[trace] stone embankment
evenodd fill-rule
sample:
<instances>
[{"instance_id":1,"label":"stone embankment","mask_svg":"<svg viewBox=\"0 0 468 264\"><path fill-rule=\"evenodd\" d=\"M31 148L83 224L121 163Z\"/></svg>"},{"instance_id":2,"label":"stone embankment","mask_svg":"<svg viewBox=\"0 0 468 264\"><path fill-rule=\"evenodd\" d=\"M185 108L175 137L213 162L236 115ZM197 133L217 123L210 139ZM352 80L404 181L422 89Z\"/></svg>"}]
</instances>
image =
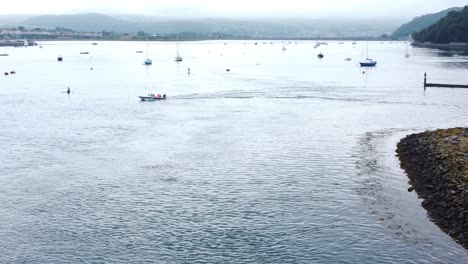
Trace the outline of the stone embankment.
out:
<instances>
[{"instance_id":1,"label":"stone embankment","mask_svg":"<svg viewBox=\"0 0 468 264\"><path fill-rule=\"evenodd\" d=\"M468 249L468 128L455 128L450 129L431 131L407 136L398 143L397 152L400 159L402 168L405 170L410 180L410 184L409 191L416 190L417 194L423 199L422 206L427 210L430 217L439 227L450 235L454 239Z\"/></svg>"}]
</instances>

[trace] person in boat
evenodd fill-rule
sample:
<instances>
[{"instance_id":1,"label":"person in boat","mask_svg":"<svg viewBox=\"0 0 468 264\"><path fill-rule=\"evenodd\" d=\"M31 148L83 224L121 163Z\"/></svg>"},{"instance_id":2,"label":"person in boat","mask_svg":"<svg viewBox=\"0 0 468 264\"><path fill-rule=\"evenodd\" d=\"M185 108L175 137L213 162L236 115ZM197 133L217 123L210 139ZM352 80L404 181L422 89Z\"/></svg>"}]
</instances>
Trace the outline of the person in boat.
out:
<instances>
[{"instance_id":1,"label":"person in boat","mask_svg":"<svg viewBox=\"0 0 468 264\"><path fill-rule=\"evenodd\" d=\"M163 98L166 99L166 94L163 94Z\"/></svg>"},{"instance_id":2,"label":"person in boat","mask_svg":"<svg viewBox=\"0 0 468 264\"><path fill-rule=\"evenodd\" d=\"M160 98L161 98L161 94L157 94L157 97Z\"/></svg>"},{"instance_id":3,"label":"person in boat","mask_svg":"<svg viewBox=\"0 0 468 264\"><path fill-rule=\"evenodd\" d=\"M70 94L70 89L71 88L67 87L67 94Z\"/></svg>"}]
</instances>

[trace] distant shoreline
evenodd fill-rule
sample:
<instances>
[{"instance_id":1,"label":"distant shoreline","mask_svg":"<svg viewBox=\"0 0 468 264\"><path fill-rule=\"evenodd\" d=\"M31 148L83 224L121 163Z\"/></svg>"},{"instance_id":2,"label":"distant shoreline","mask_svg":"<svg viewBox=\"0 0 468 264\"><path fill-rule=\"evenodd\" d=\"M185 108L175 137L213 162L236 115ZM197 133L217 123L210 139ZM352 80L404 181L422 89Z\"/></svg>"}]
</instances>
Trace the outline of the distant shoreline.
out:
<instances>
[{"instance_id":1,"label":"distant shoreline","mask_svg":"<svg viewBox=\"0 0 468 264\"><path fill-rule=\"evenodd\" d=\"M94 42L105 41L123 41L146 42L158 41L163 42L172 42L177 41L181 42L194 41L210 41L208 40L217 41L242 40L249 41L301 41L305 40L316 41L374 41L397 42L401 40L384 39L380 38L373 38L369 39L364 37L336 38L331 37L329 38L305 38L307 37L297 38L250 38L246 37L244 38L240 37L238 38L190 38L178 39L174 38L166 39L151 39L147 40L143 39L36 39L35 42L44 41L58 41L56 42L65 41L90 41Z\"/></svg>"},{"instance_id":2,"label":"distant shoreline","mask_svg":"<svg viewBox=\"0 0 468 264\"><path fill-rule=\"evenodd\" d=\"M425 43L420 43L416 42L411 44L415 47L426 48L444 49L447 50L468 50L468 43L455 43L445 44Z\"/></svg>"}]
</instances>

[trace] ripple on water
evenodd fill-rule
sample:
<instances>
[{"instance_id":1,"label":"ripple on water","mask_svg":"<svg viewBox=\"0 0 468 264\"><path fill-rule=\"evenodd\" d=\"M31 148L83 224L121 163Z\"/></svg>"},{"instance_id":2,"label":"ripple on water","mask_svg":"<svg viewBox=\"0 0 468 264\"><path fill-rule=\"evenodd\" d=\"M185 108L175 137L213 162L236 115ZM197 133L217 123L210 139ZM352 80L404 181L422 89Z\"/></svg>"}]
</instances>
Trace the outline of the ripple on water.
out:
<instances>
[{"instance_id":1,"label":"ripple on water","mask_svg":"<svg viewBox=\"0 0 468 264\"><path fill-rule=\"evenodd\" d=\"M75 55L82 46L57 44L54 49L27 49L28 57L10 56L19 68L17 78L2 78L0 86L0 226L0 262L17 263L465 263L468 255L428 220L415 194L406 192L407 181L394 156L394 148L399 136L419 128L460 125L460 113L466 112L466 91L440 90L422 91L420 73L425 71L440 72L439 60L425 56L412 56L413 64L400 62L402 49L385 47L380 54L387 65L362 74L358 67L329 59L318 64L306 56L309 46L305 43L283 54L264 48L255 57L236 56L240 45L227 45L222 61L206 54L219 49L217 42L186 43L186 52L193 52L197 62L190 77L169 59L156 60L152 68L138 67L131 63L140 44L127 42L109 42L98 45L93 61L95 71L89 72L89 60L70 59L63 65L42 58L55 56L56 48ZM137 96L154 90L168 94L168 101L140 103ZM73 93L69 96L59 92L68 82L73 82ZM450 69L449 76L466 79L464 71ZM170 43L158 43L161 52L173 50ZM232 70L230 74L224 73L227 63ZM54 75L44 74L41 69L49 69Z\"/></svg>"},{"instance_id":2,"label":"ripple on water","mask_svg":"<svg viewBox=\"0 0 468 264\"><path fill-rule=\"evenodd\" d=\"M417 198L416 194L407 192L408 180L405 174L399 167L399 162L394 151L398 140L415 130L388 129L366 133L360 140L357 154L358 160L356 164L358 185L356 190L368 207L368 211L378 224L385 227L390 233L404 244L424 249L423 251L413 251L414 256L418 256L413 263L446 263L445 257L451 258L465 251L428 219L426 211L420 205L421 201ZM442 258L442 252L449 253ZM449 261L457 261L456 257Z\"/></svg>"}]
</instances>

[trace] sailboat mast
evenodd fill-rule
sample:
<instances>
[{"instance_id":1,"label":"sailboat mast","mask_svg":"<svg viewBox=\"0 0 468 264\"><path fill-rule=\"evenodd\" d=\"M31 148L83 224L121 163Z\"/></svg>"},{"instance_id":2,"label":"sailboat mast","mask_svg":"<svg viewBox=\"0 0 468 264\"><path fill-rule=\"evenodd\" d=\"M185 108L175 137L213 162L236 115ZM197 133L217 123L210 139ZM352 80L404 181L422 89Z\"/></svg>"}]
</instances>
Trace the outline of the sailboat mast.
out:
<instances>
[{"instance_id":1,"label":"sailboat mast","mask_svg":"<svg viewBox=\"0 0 468 264\"><path fill-rule=\"evenodd\" d=\"M148 34L146 37L146 54L147 60L149 58L148 55Z\"/></svg>"},{"instance_id":2,"label":"sailboat mast","mask_svg":"<svg viewBox=\"0 0 468 264\"><path fill-rule=\"evenodd\" d=\"M149 58L148 55L148 43L146 43L146 54L147 60Z\"/></svg>"},{"instance_id":3,"label":"sailboat mast","mask_svg":"<svg viewBox=\"0 0 468 264\"><path fill-rule=\"evenodd\" d=\"M369 40L367 40L366 45L366 61L368 58L368 44Z\"/></svg>"}]
</instances>

